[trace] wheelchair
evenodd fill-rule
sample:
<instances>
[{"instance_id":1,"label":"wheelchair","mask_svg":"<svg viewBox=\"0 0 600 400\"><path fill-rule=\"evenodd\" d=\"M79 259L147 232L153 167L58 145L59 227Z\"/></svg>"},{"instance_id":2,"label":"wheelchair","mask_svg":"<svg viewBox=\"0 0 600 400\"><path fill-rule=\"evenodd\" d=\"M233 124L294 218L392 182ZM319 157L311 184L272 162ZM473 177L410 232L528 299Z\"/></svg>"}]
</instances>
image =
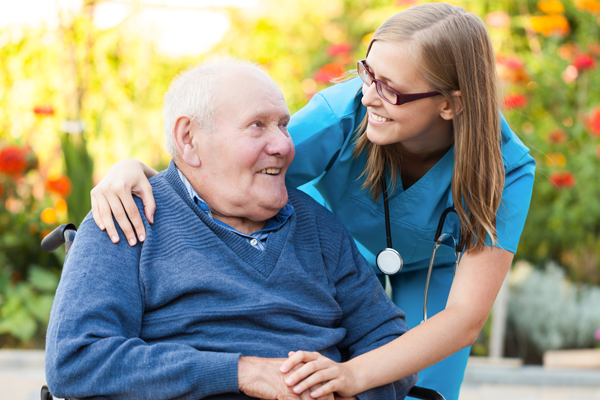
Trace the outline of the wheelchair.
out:
<instances>
[{"instance_id":1,"label":"wheelchair","mask_svg":"<svg viewBox=\"0 0 600 400\"><path fill-rule=\"evenodd\" d=\"M46 252L50 253L56 250L64 244L65 246L65 252L67 254L75 238L77 229L75 225L71 223L60 225L44 238L41 243L42 250ZM408 397L423 400L445 400L443 395L436 391L422 387L414 386L408 394ZM41 400L54 400L54 398L47 386L45 384L41 389ZM78 400L76 399L65 399L68 400Z\"/></svg>"}]
</instances>

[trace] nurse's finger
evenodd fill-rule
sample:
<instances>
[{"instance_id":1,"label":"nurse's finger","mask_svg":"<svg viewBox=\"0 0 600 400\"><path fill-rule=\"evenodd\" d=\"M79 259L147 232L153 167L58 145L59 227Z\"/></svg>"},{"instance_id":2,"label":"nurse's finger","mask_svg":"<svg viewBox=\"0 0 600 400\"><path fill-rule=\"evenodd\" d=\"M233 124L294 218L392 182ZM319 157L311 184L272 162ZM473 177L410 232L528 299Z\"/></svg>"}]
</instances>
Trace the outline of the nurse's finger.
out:
<instances>
[{"instance_id":1,"label":"nurse's finger","mask_svg":"<svg viewBox=\"0 0 600 400\"><path fill-rule=\"evenodd\" d=\"M96 192L93 196L93 205L95 200L98 211L99 217L98 219L94 218L100 229L105 229L108 235L113 243L118 243L119 239L119 236L114 225L112 216L111 209L108 199L101 193Z\"/></svg>"},{"instance_id":2,"label":"nurse's finger","mask_svg":"<svg viewBox=\"0 0 600 400\"><path fill-rule=\"evenodd\" d=\"M120 199L115 195L109 192L106 197L110 206L112 214L126 237L129 244L133 247L137 242L133 229L127 217L126 211L124 209ZM118 234L116 237L117 240L115 242L115 237L111 234L111 238L115 244L119 241Z\"/></svg>"},{"instance_id":3,"label":"nurse's finger","mask_svg":"<svg viewBox=\"0 0 600 400\"><path fill-rule=\"evenodd\" d=\"M296 352L291 352L288 354L289 358L281 365L280 370L282 373L286 373L290 371L293 367L302 362L309 362L317 359L321 355L317 352L298 351Z\"/></svg>"}]
</instances>

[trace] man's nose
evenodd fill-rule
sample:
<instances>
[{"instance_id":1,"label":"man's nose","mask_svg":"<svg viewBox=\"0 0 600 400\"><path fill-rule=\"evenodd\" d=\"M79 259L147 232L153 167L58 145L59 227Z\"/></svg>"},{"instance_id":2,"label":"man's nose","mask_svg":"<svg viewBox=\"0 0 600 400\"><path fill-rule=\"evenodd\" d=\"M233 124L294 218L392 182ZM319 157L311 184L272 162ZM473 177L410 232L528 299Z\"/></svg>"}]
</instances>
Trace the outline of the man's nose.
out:
<instances>
[{"instance_id":1,"label":"man's nose","mask_svg":"<svg viewBox=\"0 0 600 400\"><path fill-rule=\"evenodd\" d=\"M271 128L269 134L269 142L266 148L267 153L270 155L285 157L291 152L293 145L292 141L288 133L282 131L278 125L277 127Z\"/></svg>"},{"instance_id":2,"label":"man's nose","mask_svg":"<svg viewBox=\"0 0 600 400\"><path fill-rule=\"evenodd\" d=\"M376 89L376 84L377 83L373 82L370 87L363 83L363 91L362 104L367 107L380 105L381 100L382 100L378 93Z\"/></svg>"}]
</instances>

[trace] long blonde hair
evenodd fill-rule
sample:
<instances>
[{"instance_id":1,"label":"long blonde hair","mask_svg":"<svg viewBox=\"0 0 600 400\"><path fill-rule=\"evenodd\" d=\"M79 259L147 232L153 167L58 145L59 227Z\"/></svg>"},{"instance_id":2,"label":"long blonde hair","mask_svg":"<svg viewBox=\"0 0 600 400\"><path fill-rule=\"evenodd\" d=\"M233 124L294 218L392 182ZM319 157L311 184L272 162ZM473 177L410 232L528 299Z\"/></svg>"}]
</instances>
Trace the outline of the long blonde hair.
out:
<instances>
[{"instance_id":1,"label":"long blonde hair","mask_svg":"<svg viewBox=\"0 0 600 400\"><path fill-rule=\"evenodd\" d=\"M501 150L500 105L493 47L482 19L458 7L443 3L430 3L408 9L392 17L377 29L369 43L367 55L375 41L411 43L417 70L421 71L422 78L449 101L453 112L454 156L454 167L452 181L452 196L461 224L461 246L465 246L466 251L479 251L484 248L487 234L493 243L497 243L496 214L500 205L505 176ZM355 157L367 150L367 163L363 173L367 177L362 189L369 189L375 202L381 193L380 181L385 178L385 170L390 172L392 184L398 180L401 168L401 155L398 145L376 145L369 141L366 134L367 115L358 128L359 135L356 140ZM462 110L457 114L461 104L457 104L456 90L461 92Z\"/></svg>"}]
</instances>

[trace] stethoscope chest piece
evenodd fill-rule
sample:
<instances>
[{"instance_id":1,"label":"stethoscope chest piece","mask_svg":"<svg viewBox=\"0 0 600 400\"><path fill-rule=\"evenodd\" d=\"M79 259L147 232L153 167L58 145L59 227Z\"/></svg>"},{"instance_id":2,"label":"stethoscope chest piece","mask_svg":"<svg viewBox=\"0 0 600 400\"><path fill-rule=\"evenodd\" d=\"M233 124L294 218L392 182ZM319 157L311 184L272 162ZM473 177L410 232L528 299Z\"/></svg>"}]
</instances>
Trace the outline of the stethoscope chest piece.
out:
<instances>
[{"instance_id":1,"label":"stethoscope chest piece","mask_svg":"<svg viewBox=\"0 0 600 400\"><path fill-rule=\"evenodd\" d=\"M400 255L397 251L391 248L386 248L379 252L376 258L376 264L380 271L387 275L392 275L398 273L402 269L403 263L402 257Z\"/></svg>"}]
</instances>

